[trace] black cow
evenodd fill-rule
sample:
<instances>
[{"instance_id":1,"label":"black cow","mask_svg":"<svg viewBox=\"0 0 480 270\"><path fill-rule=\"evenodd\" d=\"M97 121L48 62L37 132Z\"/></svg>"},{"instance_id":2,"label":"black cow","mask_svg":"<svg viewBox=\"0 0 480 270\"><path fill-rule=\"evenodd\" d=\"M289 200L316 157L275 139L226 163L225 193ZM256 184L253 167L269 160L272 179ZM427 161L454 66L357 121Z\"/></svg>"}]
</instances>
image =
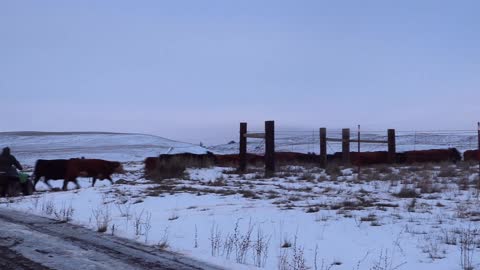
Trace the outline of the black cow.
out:
<instances>
[{"instance_id":1,"label":"black cow","mask_svg":"<svg viewBox=\"0 0 480 270\"><path fill-rule=\"evenodd\" d=\"M50 188L52 188L48 181L51 180L64 180L66 177L68 165L69 160L65 159L45 160L39 159L36 163L33 175L34 183L35 188L37 183L42 176L44 181Z\"/></svg>"},{"instance_id":2,"label":"black cow","mask_svg":"<svg viewBox=\"0 0 480 270\"><path fill-rule=\"evenodd\" d=\"M476 150L468 150L464 152L464 161L480 161L480 151Z\"/></svg>"},{"instance_id":3,"label":"black cow","mask_svg":"<svg viewBox=\"0 0 480 270\"><path fill-rule=\"evenodd\" d=\"M456 148L450 148L446 149L434 149L426 150L408 151L404 152L403 157L406 163L425 162L435 162L450 161L455 163L463 158L460 153Z\"/></svg>"}]
</instances>

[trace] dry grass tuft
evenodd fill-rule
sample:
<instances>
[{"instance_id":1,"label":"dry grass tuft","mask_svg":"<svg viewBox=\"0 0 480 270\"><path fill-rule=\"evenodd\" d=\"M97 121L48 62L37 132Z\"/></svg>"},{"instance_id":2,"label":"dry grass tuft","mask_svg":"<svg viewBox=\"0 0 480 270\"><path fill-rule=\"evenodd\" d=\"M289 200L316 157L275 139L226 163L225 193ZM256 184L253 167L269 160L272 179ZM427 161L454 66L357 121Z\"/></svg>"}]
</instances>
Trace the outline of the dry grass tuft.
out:
<instances>
[{"instance_id":1,"label":"dry grass tuft","mask_svg":"<svg viewBox=\"0 0 480 270\"><path fill-rule=\"evenodd\" d=\"M416 198L420 197L420 193L419 195L416 190L412 188L406 187L408 186L403 186L401 190L397 193L393 194L395 196L399 198Z\"/></svg>"}]
</instances>

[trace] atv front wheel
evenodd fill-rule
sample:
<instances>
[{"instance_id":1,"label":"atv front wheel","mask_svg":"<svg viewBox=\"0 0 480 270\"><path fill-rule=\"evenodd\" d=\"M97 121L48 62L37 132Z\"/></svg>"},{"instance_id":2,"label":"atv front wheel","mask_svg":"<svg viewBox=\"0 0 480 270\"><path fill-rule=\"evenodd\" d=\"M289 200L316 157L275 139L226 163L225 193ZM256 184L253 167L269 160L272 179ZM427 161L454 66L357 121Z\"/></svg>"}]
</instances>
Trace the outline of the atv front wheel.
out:
<instances>
[{"instance_id":1,"label":"atv front wheel","mask_svg":"<svg viewBox=\"0 0 480 270\"><path fill-rule=\"evenodd\" d=\"M24 183L21 184L22 192L25 196L32 195L34 191L34 187L32 182L29 180Z\"/></svg>"}]
</instances>

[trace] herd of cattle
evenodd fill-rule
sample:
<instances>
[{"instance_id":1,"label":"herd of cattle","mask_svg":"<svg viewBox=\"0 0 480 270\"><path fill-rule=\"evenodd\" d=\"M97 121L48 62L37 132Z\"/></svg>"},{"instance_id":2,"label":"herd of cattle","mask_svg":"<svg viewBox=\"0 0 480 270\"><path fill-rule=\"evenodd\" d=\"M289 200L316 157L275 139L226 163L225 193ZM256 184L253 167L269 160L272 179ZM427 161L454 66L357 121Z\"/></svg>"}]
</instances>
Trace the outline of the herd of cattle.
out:
<instances>
[{"instance_id":1,"label":"herd of cattle","mask_svg":"<svg viewBox=\"0 0 480 270\"><path fill-rule=\"evenodd\" d=\"M49 180L63 180L63 190L67 189L68 182L72 182L78 187L77 177L89 177L93 178L92 186L94 186L97 179L101 180L107 179L113 184L111 176L115 173L124 173L123 167L120 162L97 159L73 158L71 159L38 160L35 165L34 171L32 176L33 182L33 187L35 187L39 180L43 178L44 182L50 187ZM183 167L207 167L211 166L228 167L238 167L240 162L239 154L233 154L219 155L208 152L205 154L194 154L190 153L174 154L163 154L156 157L149 157L145 159L145 177L162 168L163 164L181 163ZM462 160L462 155L457 149L453 148L444 149L409 151L396 153L394 163L404 164L422 162L440 162L445 161L456 162ZM275 152L275 162L280 165L311 164L315 165L320 163L320 156L313 153ZM384 151L376 152L350 152L350 161L352 165L359 166L378 164L389 163L389 159L388 152ZM463 161L480 161L480 152L477 150L469 150L463 153ZM256 166L264 164L264 156L252 154L247 154L247 164ZM327 155L327 164L339 164L342 160L342 153L338 152L331 155Z\"/></svg>"},{"instance_id":2,"label":"herd of cattle","mask_svg":"<svg viewBox=\"0 0 480 270\"><path fill-rule=\"evenodd\" d=\"M184 163L186 167L203 167L215 165L221 167L238 167L240 162L240 158L238 154L217 155L209 152L205 154L196 154L186 153L170 155L171 154L163 154L157 157L149 157L145 159L145 173L147 176L160 167L159 165L174 161L178 162L180 161ZM456 162L462 160L462 154L455 148L439 149L410 151L396 153L394 163L402 164L406 164L428 162L440 162L445 161ZM320 164L320 156L313 153L279 152L275 152L275 163L282 165L309 164ZM360 166L389 163L388 151L378 151L376 152L350 152L350 161L352 165ZM260 165L264 163L264 155L247 154L246 157L248 165ZM469 150L464 153L464 161L480 160L480 152L477 150ZM337 164L342 162L342 152L327 155L327 164Z\"/></svg>"}]
</instances>

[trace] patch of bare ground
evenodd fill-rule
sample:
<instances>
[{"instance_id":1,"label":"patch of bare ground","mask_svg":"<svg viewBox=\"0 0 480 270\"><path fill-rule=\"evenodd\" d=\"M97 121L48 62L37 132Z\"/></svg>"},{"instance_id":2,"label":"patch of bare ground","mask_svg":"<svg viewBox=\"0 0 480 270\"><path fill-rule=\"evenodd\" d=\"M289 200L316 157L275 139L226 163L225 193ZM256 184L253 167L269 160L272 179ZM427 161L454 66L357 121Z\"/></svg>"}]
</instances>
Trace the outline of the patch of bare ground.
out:
<instances>
[{"instance_id":1,"label":"patch of bare ground","mask_svg":"<svg viewBox=\"0 0 480 270\"><path fill-rule=\"evenodd\" d=\"M363 210L366 208L374 206L374 201L372 201L364 199L357 198L356 200L352 199L348 199L343 201L339 203L332 204L330 207L331 210L340 210L338 209L347 210Z\"/></svg>"},{"instance_id":2,"label":"patch of bare ground","mask_svg":"<svg viewBox=\"0 0 480 270\"><path fill-rule=\"evenodd\" d=\"M124 179L118 179L120 180L116 180L115 183L115 184L126 185L136 185L141 184L135 181L132 181Z\"/></svg>"}]
</instances>

